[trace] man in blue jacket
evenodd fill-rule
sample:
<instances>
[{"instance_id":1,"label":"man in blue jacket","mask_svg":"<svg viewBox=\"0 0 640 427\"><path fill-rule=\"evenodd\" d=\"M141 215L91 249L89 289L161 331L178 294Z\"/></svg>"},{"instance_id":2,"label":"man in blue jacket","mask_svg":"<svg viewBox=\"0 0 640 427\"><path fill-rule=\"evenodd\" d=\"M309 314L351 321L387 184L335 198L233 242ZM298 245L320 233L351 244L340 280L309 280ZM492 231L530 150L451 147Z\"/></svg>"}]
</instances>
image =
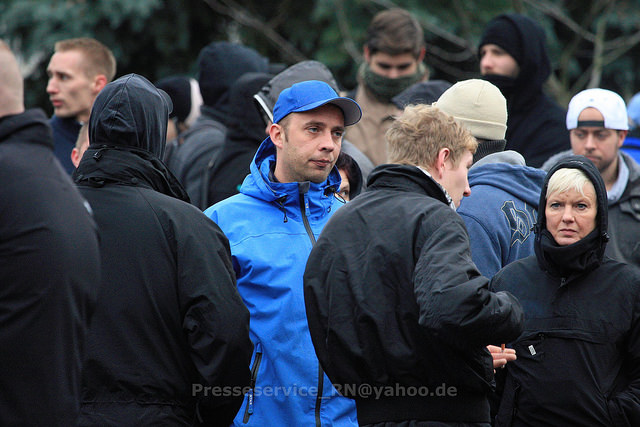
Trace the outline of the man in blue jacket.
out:
<instances>
[{"instance_id":1,"label":"man in blue jacket","mask_svg":"<svg viewBox=\"0 0 640 427\"><path fill-rule=\"evenodd\" d=\"M273 124L269 128L269 135L260 146L250 166L251 173L243 182L240 193L218 203L206 210L205 214L218 224L229 239L239 291L251 314L250 333L255 347L251 368L251 387L235 420L236 425L357 425L354 403L338 394L320 366L312 344L306 319L303 291L303 274L308 255L326 222L341 203L333 196L340 186L339 172L334 166L340 152L345 127L355 124L361 117L361 111L356 101L340 97L328 84L318 81L306 81L295 84L281 93L274 108Z\"/></svg>"}]
</instances>

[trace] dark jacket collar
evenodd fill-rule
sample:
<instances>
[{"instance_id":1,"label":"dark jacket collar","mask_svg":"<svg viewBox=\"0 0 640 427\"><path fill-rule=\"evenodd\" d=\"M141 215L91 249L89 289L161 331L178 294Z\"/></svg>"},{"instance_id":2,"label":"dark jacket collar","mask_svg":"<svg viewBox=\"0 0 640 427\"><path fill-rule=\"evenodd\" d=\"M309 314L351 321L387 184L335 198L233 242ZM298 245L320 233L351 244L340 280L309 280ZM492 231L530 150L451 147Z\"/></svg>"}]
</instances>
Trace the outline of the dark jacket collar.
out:
<instances>
[{"instance_id":1,"label":"dark jacket collar","mask_svg":"<svg viewBox=\"0 0 640 427\"><path fill-rule=\"evenodd\" d=\"M54 146L51 132L46 115L41 109L29 109L22 113L14 115L5 116L0 119L0 143L10 140L18 140L26 142L44 145L52 149Z\"/></svg>"},{"instance_id":2,"label":"dark jacket collar","mask_svg":"<svg viewBox=\"0 0 640 427\"><path fill-rule=\"evenodd\" d=\"M91 145L87 150L81 162L72 175L74 181L79 185L101 187L107 184L117 184L129 186L140 186L149 188L172 197L189 202L189 197L180 183L159 159L145 150L127 147L103 146Z\"/></svg>"},{"instance_id":3,"label":"dark jacket collar","mask_svg":"<svg viewBox=\"0 0 640 427\"><path fill-rule=\"evenodd\" d=\"M372 171L368 180L367 191L372 191L382 189L392 189L398 191L416 192L424 194L442 202L448 205L447 196L440 185L416 166L396 164L384 164L378 166Z\"/></svg>"}]
</instances>

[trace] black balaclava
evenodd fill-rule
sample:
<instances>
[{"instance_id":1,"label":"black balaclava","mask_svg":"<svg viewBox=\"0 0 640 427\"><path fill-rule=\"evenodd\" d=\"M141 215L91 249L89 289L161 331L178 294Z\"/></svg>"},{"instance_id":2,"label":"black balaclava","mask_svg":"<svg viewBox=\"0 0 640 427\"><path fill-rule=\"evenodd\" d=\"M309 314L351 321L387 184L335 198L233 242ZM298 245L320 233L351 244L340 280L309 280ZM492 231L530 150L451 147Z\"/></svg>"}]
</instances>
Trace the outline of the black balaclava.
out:
<instances>
[{"instance_id":1,"label":"black balaclava","mask_svg":"<svg viewBox=\"0 0 640 427\"><path fill-rule=\"evenodd\" d=\"M607 232L608 212L607 194L605 185L598 170L590 160L583 156L569 156L552 167L546 177L541 192L539 206L538 221L535 227L535 251L540 267L553 275L565 277L590 271L597 267L602 261L609 236ZM546 196L549 180L556 171L566 168L575 168L584 172L595 188L597 203L596 227L591 233L579 241L569 245L563 246L558 245L546 227Z\"/></svg>"},{"instance_id":2,"label":"black balaclava","mask_svg":"<svg viewBox=\"0 0 640 427\"><path fill-rule=\"evenodd\" d=\"M523 15L515 14L504 14L498 16L490 21L485 28L478 47L478 58L482 47L487 44L495 44L503 49L513 57L519 65L520 73L516 78L496 75L486 75L481 77L499 88L507 100L508 112L526 110L539 97L543 95L542 86L551 73L551 66L547 51L544 31L535 21Z\"/></svg>"}]
</instances>

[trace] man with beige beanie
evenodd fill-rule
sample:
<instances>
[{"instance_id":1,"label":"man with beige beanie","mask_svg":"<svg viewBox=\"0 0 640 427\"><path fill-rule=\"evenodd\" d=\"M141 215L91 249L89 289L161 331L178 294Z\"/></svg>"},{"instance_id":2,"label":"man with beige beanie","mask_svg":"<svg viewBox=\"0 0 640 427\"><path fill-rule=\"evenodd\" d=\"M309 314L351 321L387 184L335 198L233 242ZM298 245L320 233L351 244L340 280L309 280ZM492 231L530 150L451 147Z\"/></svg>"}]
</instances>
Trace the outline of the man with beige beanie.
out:
<instances>
[{"instance_id":1,"label":"man with beige beanie","mask_svg":"<svg viewBox=\"0 0 640 427\"><path fill-rule=\"evenodd\" d=\"M531 229L536 221L539 196L545 173L538 169L526 166L523 156L514 151L504 151L507 116L506 100L498 88L485 80L472 79L459 82L444 92L434 105L449 114L470 131L479 143L473 159L474 163L468 174L471 195L464 199L457 211L466 224L470 237L472 258L481 273L489 278L508 263L533 254L534 235Z\"/></svg>"}]
</instances>

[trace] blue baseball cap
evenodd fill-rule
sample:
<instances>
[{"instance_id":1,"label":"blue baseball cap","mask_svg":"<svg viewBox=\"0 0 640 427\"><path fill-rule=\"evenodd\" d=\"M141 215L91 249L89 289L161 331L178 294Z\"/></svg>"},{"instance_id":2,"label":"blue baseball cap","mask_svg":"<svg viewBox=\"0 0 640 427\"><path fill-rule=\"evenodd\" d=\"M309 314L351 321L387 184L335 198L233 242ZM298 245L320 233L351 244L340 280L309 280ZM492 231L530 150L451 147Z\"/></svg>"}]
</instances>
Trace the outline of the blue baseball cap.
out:
<instances>
[{"instance_id":1,"label":"blue baseball cap","mask_svg":"<svg viewBox=\"0 0 640 427\"><path fill-rule=\"evenodd\" d=\"M297 83L286 89L281 92L274 107L273 122L277 123L290 113L297 112L303 112L315 109L326 104L332 104L340 108L343 113L345 126L349 126L358 122L362 116L362 112L360 107L354 100L345 97L341 97L325 82L314 80L310 80Z\"/></svg>"}]
</instances>

